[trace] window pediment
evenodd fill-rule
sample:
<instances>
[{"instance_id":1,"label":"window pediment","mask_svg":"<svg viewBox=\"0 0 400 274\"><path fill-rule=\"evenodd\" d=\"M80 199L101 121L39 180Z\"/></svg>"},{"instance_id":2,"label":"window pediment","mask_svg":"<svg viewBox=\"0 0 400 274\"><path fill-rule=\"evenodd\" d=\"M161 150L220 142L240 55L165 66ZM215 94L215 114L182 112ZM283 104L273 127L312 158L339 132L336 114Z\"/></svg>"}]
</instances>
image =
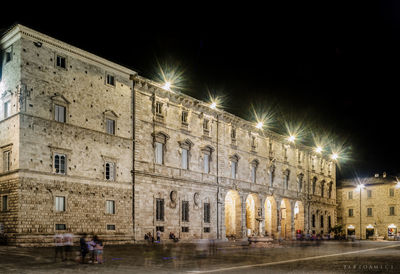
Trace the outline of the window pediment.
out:
<instances>
[{"instance_id":1,"label":"window pediment","mask_svg":"<svg viewBox=\"0 0 400 274\"><path fill-rule=\"evenodd\" d=\"M178 141L179 146L184 149L190 150L192 146L193 148L194 144L194 143L188 139L183 140L185 141Z\"/></svg>"},{"instance_id":2,"label":"window pediment","mask_svg":"<svg viewBox=\"0 0 400 274\"><path fill-rule=\"evenodd\" d=\"M117 118L119 117L117 113L112 110L106 110L102 113L106 116L104 117L113 118Z\"/></svg>"},{"instance_id":3,"label":"window pediment","mask_svg":"<svg viewBox=\"0 0 400 274\"><path fill-rule=\"evenodd\" d=\"M55 93L55 95L51 96L51 100L56 103L60 103L62 104L69 105L70 103L66 98L66 97L58 93Z\"/></svg>"}]
</instances>

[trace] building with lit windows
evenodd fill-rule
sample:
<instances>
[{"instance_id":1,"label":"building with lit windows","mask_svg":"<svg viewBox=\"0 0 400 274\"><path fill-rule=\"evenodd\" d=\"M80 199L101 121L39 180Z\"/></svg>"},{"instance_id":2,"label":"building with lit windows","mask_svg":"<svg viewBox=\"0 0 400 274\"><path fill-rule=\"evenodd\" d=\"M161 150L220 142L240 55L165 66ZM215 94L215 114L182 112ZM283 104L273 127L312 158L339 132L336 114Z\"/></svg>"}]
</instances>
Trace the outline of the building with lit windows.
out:
<instances>
[{"instance_id":1,"label":"building with lit windows","mask_svg":"<svg viewBox=\"0 0 400 274\"><path fill-rule=\"evenodd\" d=\"M142 241L146 233L161 230L163 240L172 232L182 240L243 238L252 235L269 235L276 238L293 239L298 234L312 233L325 234L336 224L336 163L326 154L281 135L221 110L215 105L173 92L166 86L137 75L134 71L20 25L15 25L1 37L0 96L0 147L2 158L0 162L0 195L1 201L0 222L12 242L18 245L44 245L50 243L55 232L90 233L97 234L108 242L119 243Z\"/></svg>"},{"instance_id":2,"label":"building with lit windows","mask_svg":"<svg viewBox=\"0 0 400 274\"><path fill-rule=\"evenodd\" d=\"M344 233L348 236L354 235L358 240L360 237L360 227L361 229L361 239L375 239L379 237L386 239L395 239L398 235L398 229L400 225L399 219L400 205L400 193L399 184L395 178L387 176L385 172L381 175L377 174L373 177L359 178L352 180L342 180L337 189L338 217L337 222L343 225Z\"/></svg>"}]
</instances>

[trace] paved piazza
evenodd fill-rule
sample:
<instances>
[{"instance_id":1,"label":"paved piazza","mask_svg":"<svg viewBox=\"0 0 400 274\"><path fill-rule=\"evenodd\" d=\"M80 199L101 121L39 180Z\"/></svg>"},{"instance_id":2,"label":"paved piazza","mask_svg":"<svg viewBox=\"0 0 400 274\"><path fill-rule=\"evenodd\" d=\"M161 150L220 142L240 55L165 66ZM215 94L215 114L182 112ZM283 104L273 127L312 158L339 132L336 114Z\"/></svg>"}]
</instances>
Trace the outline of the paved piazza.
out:
<instances>
[{"instance_id":1,"label":"paved piazza","mask_svg":"<svg viewBox=\"0 0 400 274\"><path fill-rule=\"evenodd\" d=\"M0 246L0 273L7 273L400 273L400 243L391 241L376 242L368 241L343 242L333 241L326 242L293 242L283 244L282 248L267 248L249 247L245 242L233 244L229 242L221 243L213 246L204 244L155 244L150 246L142 245L106 246L104 254L105 261L104 265L80 264L73 262L53 262L54 250L50 248L24 248Z\"/></svg>"}]
</instances>

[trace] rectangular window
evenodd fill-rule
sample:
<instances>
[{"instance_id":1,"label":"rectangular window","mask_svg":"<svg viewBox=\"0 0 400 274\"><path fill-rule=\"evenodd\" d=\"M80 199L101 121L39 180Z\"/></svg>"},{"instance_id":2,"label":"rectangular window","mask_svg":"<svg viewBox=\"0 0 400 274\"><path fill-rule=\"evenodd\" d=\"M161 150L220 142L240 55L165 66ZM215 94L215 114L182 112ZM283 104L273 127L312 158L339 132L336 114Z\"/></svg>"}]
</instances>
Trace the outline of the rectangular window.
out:
<instances>
[{"instance_id":1,"label":"rectangular window","mask_svg":"<svg viewBox=\"0 0 400 274\"><path fill-rule=\"evenodd\" d=\"M210 227L204 227L204 233L210 233Z\"/></svg>"},{"instance_id":2,"label":"rectangular window","mask_svg":"<svg viewBox=\"0 0 400 274\"><path fill-rule=\"evenodd\" d=\"M57 212L64 212L66 208L65 205L65 197L60 196L56 196L55 199L55 208Z\"/></svg>"},{"instance_id":3,"label":"rectangular window","mask_svg":"<svg viewBox=\"0 0 400 274\"><path fill-rule=\"evenodd\" d=\"M207 175L210 171L210 155L206 154L203 154L203 159L204 169L204 173L207 173Z\"/></svg>"},{"instance_id":4,"label":"rectangular window","mask_svg":"<svg viewBox=\"0 0 400 274\"><path fill-rule=\"evenodd\" d=\"M231 130L231 138L232 140L236 140L236 130L237 129L233 128Z\"/></svg>"},{"instance_id":5,"label":"rectangular window","mask_svg":"<svg viewBox=\"0 0 400 274\"><path fill-rule=\"evenodd\" d=\"M320 227L322 227L323 229L324 225L324 216L321 215L320 218Z\"/></svg>"},{"instance_id":6,"label":"rectangular window","mask_svg":"<svg viewBox=\"0 0 400 274\"><path fill-rule=\"evenodd\" d=\"M8 197L9 196L5 195L3 196L2 197L2 205L1 210L3 211L7 211L8 209Z\"/></svg>"},{"instance_id":7,"label":"rectangular window","mask_svg":"<svg viewBox=\"0 0 400 274\"><path fill-rule=\"evenodd\" d=\"M156 231L164 232L164 226L156 226Z\"/></svg>"},{"instance_id":8,"label":"rectangular window","mask_svg":"<svg viewBox=\"0 0 400 274\"><path fill-rule=\"evenodd\" d=\"M62 154L54 154L54 165L55 173L58 174L66 174L66 155Z\"/></svg>"},{"instance_id":9,"label":"rectangular window","mask_svg":"<svg viewBox=\"0 0 400 274\"><path fill-rule=\"evenodd\" d=\"M390 188L389 191L389 193L390 197L394 197L394 188Z\"/></svg>"},{"instance_id":10,"label":"rectangular window","mask_svg":"<svg viewBox=\"0 0 400 274\"><path fill-rule=\"evenodd\" d=\"M353 193L354 192L350 191L348 193L348 198L349 200L353 199Z\"/></svg>"},{"instance_id":11,"label":"rectangular window","mask_svg":"<svg viewBox=\"0 0 400 274\"><path fill-rule=\"evenodd\" d=\"M159 221L164 221L164 199L156 199L156 220Z\"/></svg>"},{"instance_id":12,"label":"rectangular window","mask_svg":"<svg viewBox=\"0 0 400 274\"><path fill-rule=\"evenodd\" d=\"M115 201L111 200L107 200L106 203L106 213L109 214L115 214Z\"/></svg>"},{"instance_id":13,"label":"rectangular window","mask_svg":"<svg viewBox=\"0 0 400 274\"><path fill-rule=\"evenodd\" d=\"M162 103L160 102L156 102L156 114L161 115L162 115Z\"/></svg>"},{"instance_id":14,"label":"rectangular window","mask_svg":"<svg viewBox=\"0 0 400 274\"><path fill-rule=\"evenodd\" d=\"M155 142L155 163L158 164L162 165L163 163L163 146L165 146L161 143L157 142Z\"/></svg>"},{"instance_id":15,"label":"rectangular window","mask_svg":"<svg viewBox=\"0 0 400 274\"><path fill-rule=\"evenodd\" d=\"M187 201L182 201L182 221L185 222L189 222L189 202Z\"/></svg>"},{"instance_id":16,"label":"rectangular window","mask_svg":"<svg viewBox=\"0 0 400 274\"><path fill-rule=\"evenodd\" d=\"M210 223L210 204L208 203L204 203L204 223Z\"/></svg>"},{"instance_id":17,"label":"rectangular window","mask_svg":"<svg viewBox=\"0 0 400 274\"><path fill-rule=\"evenodd\" d=\"M256 166L252 166L251 169L251 179L252 183L256 183L256 172L257 168Z\"/></svg>"},{"instance_id":18,"label":"rectangular window","mask_svg":"<svg viewBox=\"0 0 400 274\"><path fill-rule=\"evenodd\" d=\"M112 231L116 229L116 226L112 224L107 224L107 230L112 230Z\"/></svg>"},{"instance_id":19,"label":"rectangular window","mask_svg":"<svg viewBox=\"0 0 400 274\"><path fill-rule=\"evenodd\" d=\"M236 179L237 169L237 162L231 161L231 177L232 179Z\"/></svg>"},{"instance_id":20,"label":"rectangular window","mask_svg":"<svg viewBox=\"0 0 400 274\"><path fill-rule=\"evenodd\" d=\"M367 216L372 216L372 208L367 208Z\"/></svg>"},{"instance_id":21,"label":"rectangular window","mask_svg":"<svg viewBox=\"0 0 400 274\"><path fill-rule=\"evenodd\" d=\"M182 111L181 122L184 124L188 124L188 112L186 111Z\"/></svg>"},{"instance_id":22,"label":"rectangular window","mask_svg":"<svg viewBox=\"0 0 400 274\"><path fill-rule=\"evenodd\" d=\"M315 227L315 216L313 213L312 218L312 227Z\"/></svg>"},{"instance_id":23,"label":"rectangular window","mask_svg":"<svg viewBox=\"0 0 400 274\"><path fill-rule=\"evenodd\" d=\"M206 132L210 131L209 130L209 120L208 119L204 119L203 122L203 130Z\"/></svg>"},{"instance_id":24,"label":"rectangular window","mask_svg":"<svg viewBox=\"0 0 400 274\"><path fill-rule=\"evenodd\" d=\"M395 207L390 207L389 210L389 215L393 216L394 214L395 216Z\"/></svg>"},{"instance_id":25,"label":"rectangular window","mask_svg":"<svg viewBox=\"0 0 400 274\"><path fill-rule=\"evenodd\" d=\"M11 150L8 150L3 152L3 172L5 172L10 171L11 167Z\"/></svg>"},{"instance_id":26,"label":"rectangular window","mask_svg":"<svg viewBox=\"0 0 400 274\"><path fill-rule=\"evenodd\" d=\"M66 108L64 106L58 105L56 103L55 108L55 120L59 122L65 123L66 121Z\"/></svg>"},{"instance_id":27,"label":"rectangular window","mask_svg":"<svg viewBox=\"0 0 400 274\"><path fill-rule=\"evenodd\" d=\"M115 86L115 77L113 75L107 74L106 79L106 83L109 85Z\"/></svg>"},{"instance_id":28,"label":"rectangular window","mask_svg":"<svg viewBox=\"0 0 400 274\"><path fill-rule=\"evenodd\" d=\"M349 217L353 217L353 209L349 209L348 211L348 215Z\"/></svg>"},{"instance_id":29,"label":"rectangular window","mask_svg":"<svg viewBox=\"0 0 400 274\"><path fill-rule=\"evenodd\" d=\"M330 229L332 227L331 222L331 216L328 216L328 228Z\"/></svg>"},{"instance_id":30,"label":"rectangular window","mask_svg":"<svg viewBox=\"0 0 400 274\"><path fill-rule=\"evenodd\" d=\"M12 46L11 46L5 50L4 59L5 57L5 63L7 63L11 61L12 59L12 55L13 49L12 51Z\"/></svg>"},{"instance_id":31,"label":"rectangular window","mask_svg":"<svg viewBox=\"0 0 400 274\"><path fill-rule=\"evenodd\" d=\"M367 190L367 198L371 198L372 196L372 190Z\"/></svg>"},{"instance_id":32,"label":"rectangular window","mask_svg":"<svg viewBox=\"0 0 400 274\"><path fill-rule=\"evenodd\" d=\"M66 58L61 56L57 56L56 61L56 66L61 68L66 69Z\"/></svg>"},{"instance_id":33,"label":"rectangular window","mask_svg":"<svg viewBox=\"0 0 400 274\"><path fill-rule=\"evenodd\" d=\"M56 230L66 230L66 225L64 224L56 224L55 227Z\"/></svg>"},{"instance_id":34,"label":"rectangular window","mask_svg":"<svg viewBox=\"0 0 400 274\"><path fill-rule=\"evenodd\" d=\"M4 119L8 118L11 114L11 103L10 101L6 101L4 104Z\"/></svg>"},{"instance_id":35,"label":"rectangular window","mask_svg":"<svg viewBox=\"0 0 400 274\"><path fill-rule=\"evenodd\" d=\"M107 131L108 134L115 135L115 120L110 119L106 119L106 123Z\"/></svg>"},{"instance_id":36,"label":"rectangular window","mask_svg":"<svg viewBox=\"0 0 400 274\"><path fill-rule=\"evenodd\" d=\"M187 149L183 149L182 147L182 164L181 162L182 166L181 165L182 169L188 169L188 151Z\"/></svg>"},{"instance_id":37,"label":"rectangular window","mask_svg":"<svg viewBox=\"0 0 400 274\"><path fill-rule=\"evenodd\" d=\"M105 176L106 180L113 181L114 181L115 169L115 164L111 162L106 162L105 167Z\"/></svg>"},{"instance_id":38,"label":"rectangular window","mask_svg":"<svg viewBox=\"0 0 400 274\"><path fill-rule=\"evenodd\" d=\"M182 232L189 232L189 227L182 227Z\"/></svg>"}]
</instances>

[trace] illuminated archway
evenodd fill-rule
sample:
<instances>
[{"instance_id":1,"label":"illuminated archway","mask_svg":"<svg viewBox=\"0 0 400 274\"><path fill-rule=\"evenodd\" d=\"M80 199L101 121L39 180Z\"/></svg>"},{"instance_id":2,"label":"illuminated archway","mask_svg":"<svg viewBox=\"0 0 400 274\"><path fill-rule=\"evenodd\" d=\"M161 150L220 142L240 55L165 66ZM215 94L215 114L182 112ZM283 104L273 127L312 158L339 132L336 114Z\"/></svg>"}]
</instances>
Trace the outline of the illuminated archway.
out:
<instances>
[{"instance_id":1,"label":"illuminated archway","mask_svg":"<svg viewBox=\"0 0 400 274\"><path fill-rule=\"evenodd\" d=\"M277 211L276 202L273 196L268 196L264 203L265 217L265 234L271 237L275 237L277 230Z\"/></svg>"},{"instance_id":2,"label":"illuminated archway","mask_svg":"<svg viewBox=\"0 0 400 274\"><path fill-rule=\"evenodd\" d=\"M249 194L246 200L246 224L248 236L254 235L258 235L259 229L259 223L257 220L257 218L261 217L261 212L259 212L260 208L260 202L258 196L254 194Z\"/></svg>"},{"instance_id":3,"label":"illuminated archway","mask_svg":"<svg viewBox=\"0 0 400 274\"><path fill-rule=\"evenodd\" d=\"M302 202L300 201L296 201L295 206L293 211L294 217L294 225L296 233L298 232L299 230L302 235L304 232L304 207Z\"/></svg>"},{"instance_id":4,"label":"illuminated archway","mask_svg":"<svg viewBox=\"0 0 400 274\"><path fill-rule=\"evenodd\" d=\"M225 221L226 237L231 237L240 238L241 236L241 204L240 197L237 191L231 190L226 194L225 201Z\"/></svg>"},{"instance_id":5,"label":"illuminated archway","mask_svg":"<svg viewBox=\"0 0 400 274\"><path fill-rule=\"evenodd\" d=\"M289 200L285 199L284 198L281 202L280 210L281 222L281 237L285 239L290 239L291 237L291 208Z\"/></svg>"}]
</instances>

